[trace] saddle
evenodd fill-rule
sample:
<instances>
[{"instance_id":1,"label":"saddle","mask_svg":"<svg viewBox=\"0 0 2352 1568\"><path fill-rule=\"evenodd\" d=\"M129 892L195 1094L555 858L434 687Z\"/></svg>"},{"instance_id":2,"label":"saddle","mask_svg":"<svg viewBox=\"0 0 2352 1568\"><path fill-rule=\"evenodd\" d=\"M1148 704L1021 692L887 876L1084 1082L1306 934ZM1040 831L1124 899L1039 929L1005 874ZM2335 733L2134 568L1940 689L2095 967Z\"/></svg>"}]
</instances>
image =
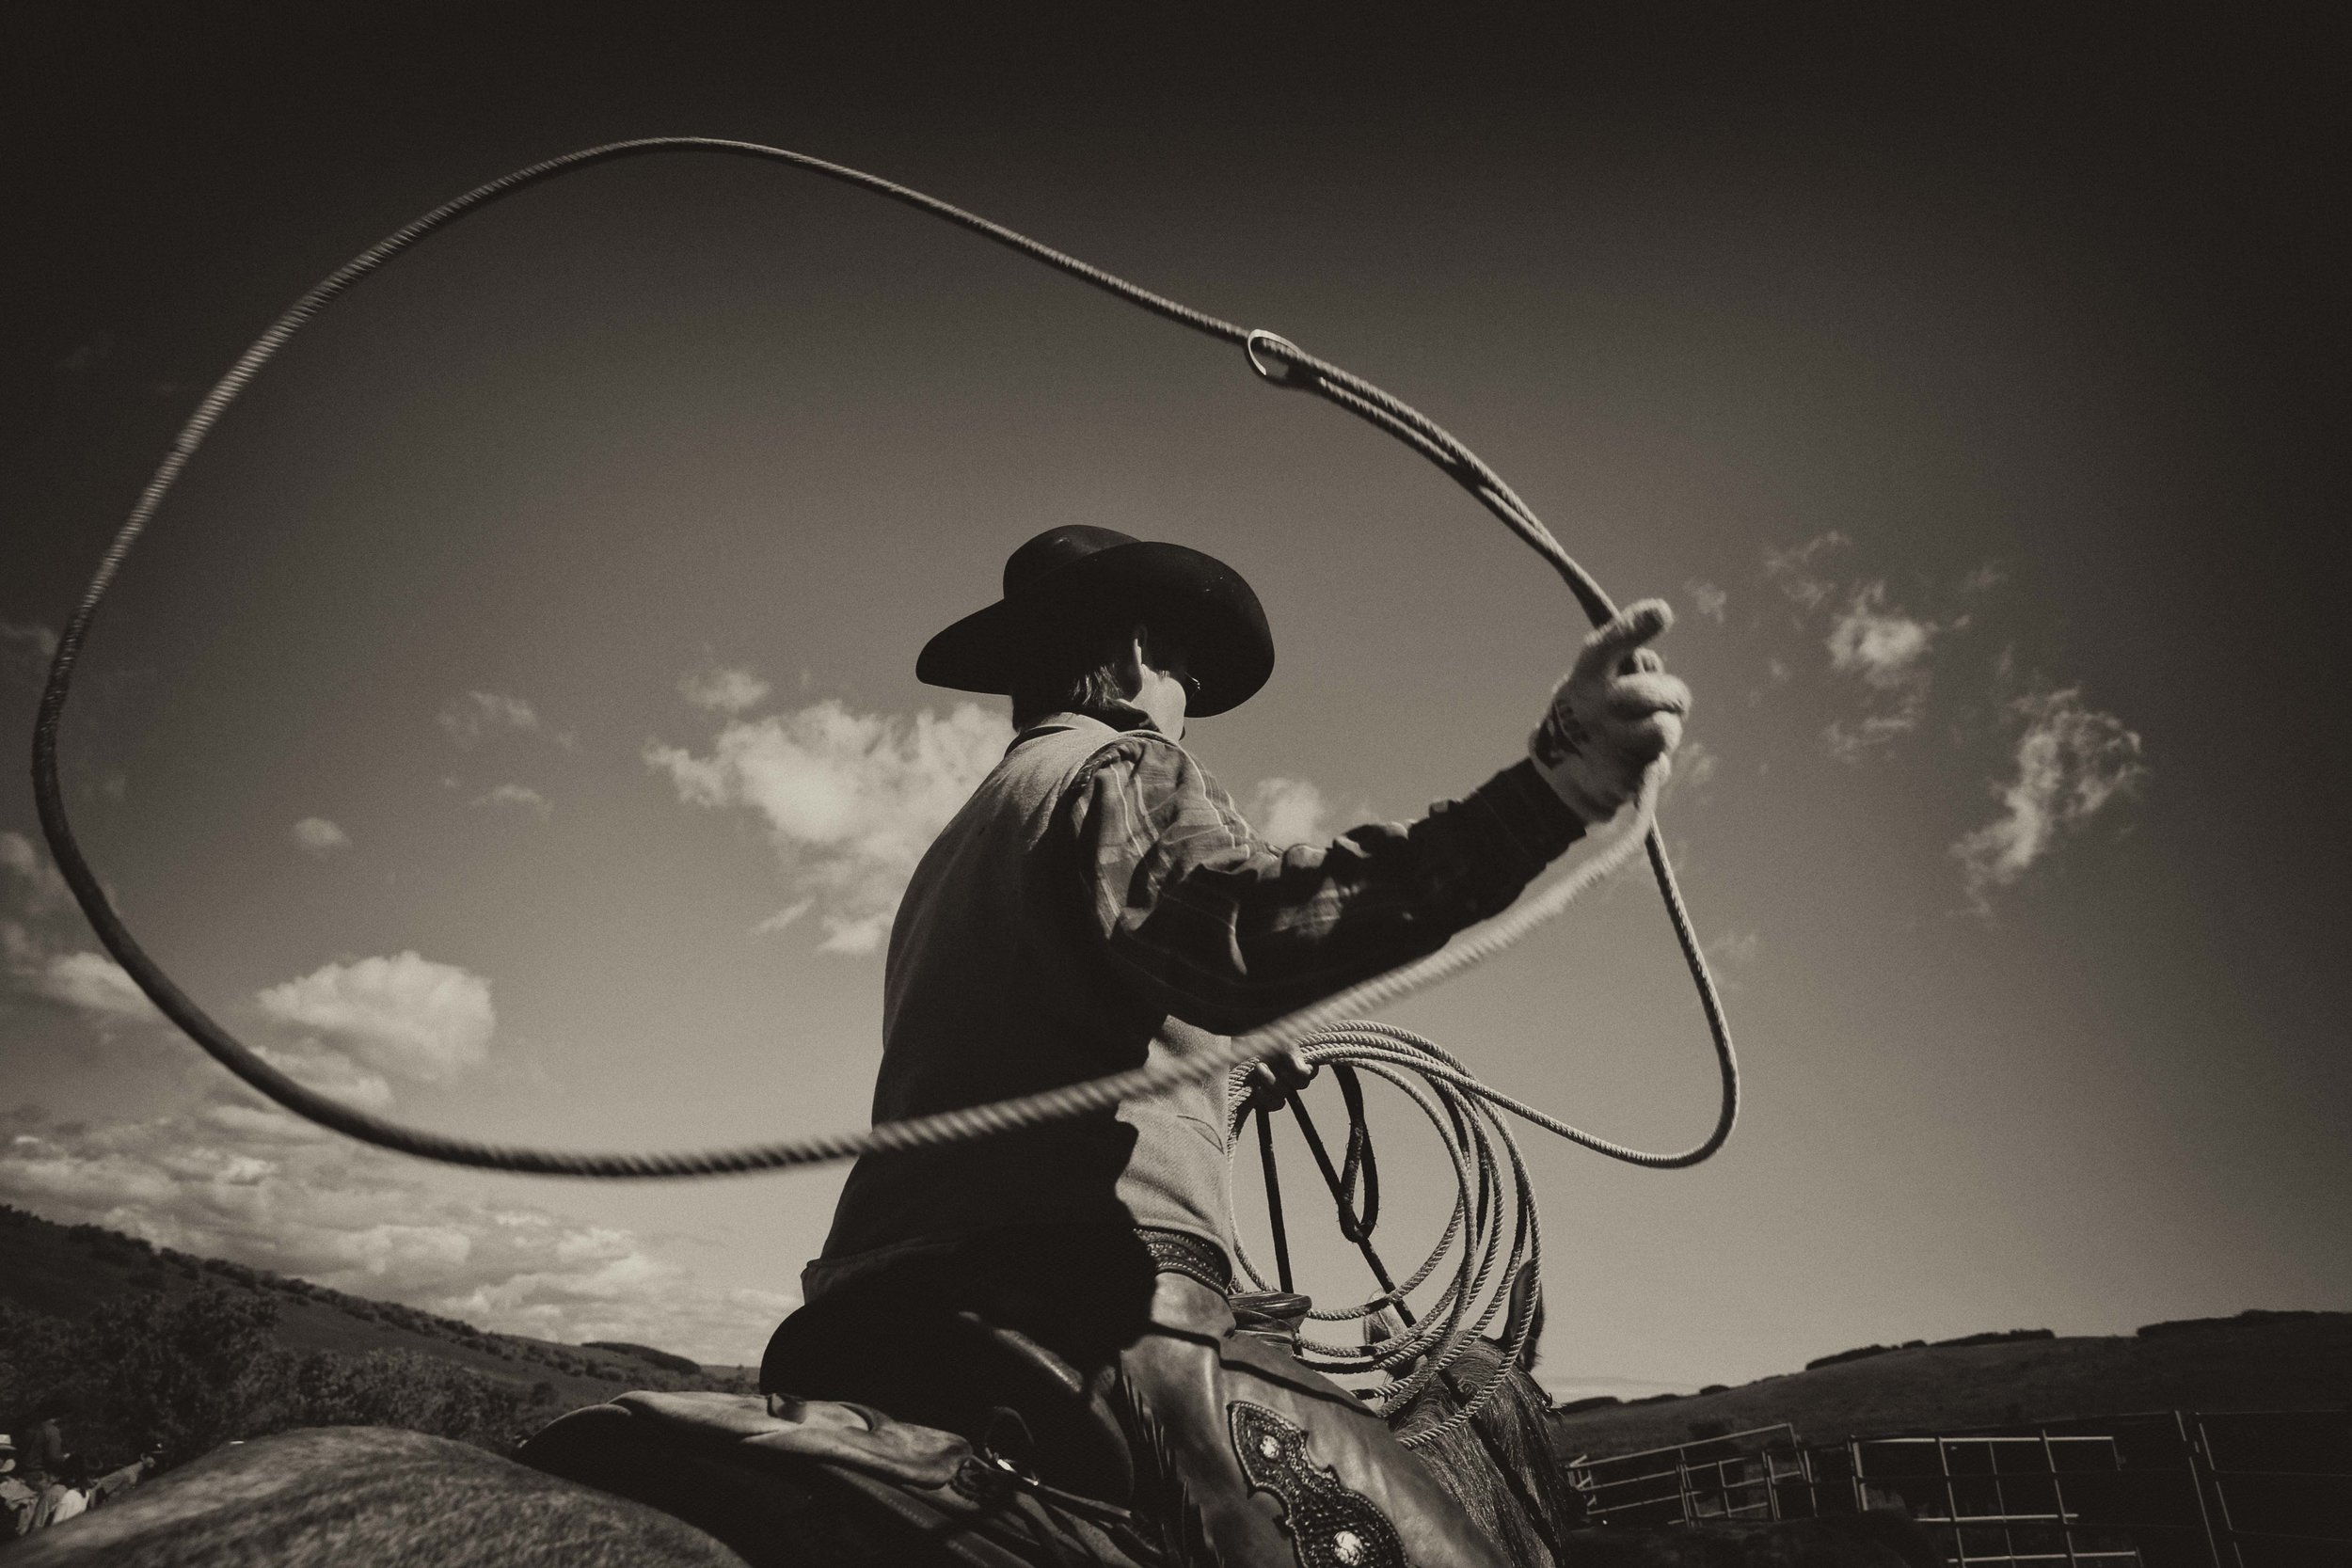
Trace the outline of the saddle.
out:
<instances>
[{"instance_id":1,"label":"saddle","mask_svg":"<svg viewBox=\"0 0 2352 1568\"><path fill-rule=\"evenodd\" d=\"M884 1286L834 1292L789 1316L772 1337L760 1370L765 1396L635 1393L560 1418L515 1452L523 1464L660 1509L707 1530L759 1567L943 1564L985 1568L1171 1568L1175 1557L1157 1526L1131 1513L1137 1480L1128 1436L1097 1378L1078 1367L1138 1331L1156 1271L1174 1268L1223 1292L1223 1258L1193 1256L1206 1243L1120 1229L1075 1272L1056 1235L997 1243L950 1280L985 1280L987 1288L944 1289L904 1275ZM1293 1349L1304 1296L1232 1297L1243 1331L1279 1338Z\"/></svg>"},{"instance_id":2,"label":"saddle","mask_svg":"<svg viewBox=\"0 0 2352 1568\"><path fill-rule=\"evenodd\" d=\"M640 1392L570 1413L525 1442L514 1457L535 1468L660 1509L715 1536L756 1568L1167 1568L1168 1560L1124 1509L1057 1491L953 1433L899 1420L866 1404L781 1396Z\"/></svg>"}]
</instances>

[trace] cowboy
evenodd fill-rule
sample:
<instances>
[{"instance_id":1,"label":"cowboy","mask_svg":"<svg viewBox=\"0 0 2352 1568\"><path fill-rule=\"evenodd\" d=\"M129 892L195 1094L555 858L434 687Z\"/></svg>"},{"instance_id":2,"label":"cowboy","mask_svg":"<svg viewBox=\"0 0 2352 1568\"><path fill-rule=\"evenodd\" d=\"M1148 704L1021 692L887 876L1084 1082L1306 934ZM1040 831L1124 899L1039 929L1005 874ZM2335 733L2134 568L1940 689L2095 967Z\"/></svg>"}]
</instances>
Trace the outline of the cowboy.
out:
<instances>
[{"instance_id":1,"label":"cowboy","mask_svg":"<svg viewBox=\"0 0 2352 1568\"><path fill-rule=\"evenodd\" d=\"M1632 798L1645 769L1677 745L1690 694L1645 645L1671 623L1662 603L1636 604L1595 634L1539 720L1527 758L1412 824L1361 826L1323 846L1270 847L1184 745L1188 721L1234 709L1268 680L1275 650L1261 602L1236 571L1200 551L1082 525L1042 532L1011 554L999 599L933 637L915 665L926 683L1012 698L1014 741L920 862L894 924L884 976L884 1052L872 1107L877 1122L948 1111L1196 1053L1439 947L1454 931L1502 911L1552 859ZM1158 1097L1004 1136L860 1159L845 1185L822 1255L804 1271L804 1307L778 1329L761 1369L764 1390L865 1402L967 1435L1018 1475L1133 1510L1170 1560L1257 1568L1325 1562L1489 1568L1502 1560L1460 1507L1356 1398L1297 1362L1279 1326L1236 1318L1231 1289L1225 1087L1222 1074Z\"/></svg>"}]
</instances>

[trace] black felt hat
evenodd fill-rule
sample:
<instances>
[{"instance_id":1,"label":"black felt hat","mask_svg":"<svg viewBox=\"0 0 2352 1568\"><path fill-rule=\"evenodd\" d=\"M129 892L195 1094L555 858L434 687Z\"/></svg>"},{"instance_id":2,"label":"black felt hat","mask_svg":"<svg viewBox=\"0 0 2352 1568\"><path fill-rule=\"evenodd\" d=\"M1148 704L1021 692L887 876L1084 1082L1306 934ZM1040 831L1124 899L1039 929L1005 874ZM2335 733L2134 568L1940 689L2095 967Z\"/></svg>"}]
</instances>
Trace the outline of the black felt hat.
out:
<instances>
[{"instance_id":1,"label":"black felt hat","mask_svg":"<svg viewBox=\"0 0 2352 1568\"><path fill-rule=\"evenodd\" d=\"M1057 641L1103 629L1118 615L1130 615L1181 644L1197 692L1187 710L1193 716L1210 716L1235 708L1263 686L1275 662L1271 635L1259 599L1236 571L1203 552L1167 543L1143 541L1111 529L1073 524L1047 531L1018 547L1006 562L1001 600L962 618L934 636L918 656L916 676L928 684L965 690L1009 694L1024 669Z\"/></svg>"}]
</instances>

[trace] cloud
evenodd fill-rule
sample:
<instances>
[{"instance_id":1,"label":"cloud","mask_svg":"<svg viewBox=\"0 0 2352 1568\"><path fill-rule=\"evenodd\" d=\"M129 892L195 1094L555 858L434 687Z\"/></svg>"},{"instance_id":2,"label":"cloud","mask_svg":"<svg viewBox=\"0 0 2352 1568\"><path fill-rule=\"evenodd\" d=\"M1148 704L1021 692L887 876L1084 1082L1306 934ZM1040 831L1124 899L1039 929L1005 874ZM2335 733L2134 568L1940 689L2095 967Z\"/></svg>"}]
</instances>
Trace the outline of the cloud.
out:
<instances>
[{"instance_id":1,"label":"cloud","mask_svg":"<svg viewBox=\"0 0 2352 1568\"><path fill-rule=\"evenodd\" d=\"M1704 943L1704 953L1715 964L1725 967L1745 967L1755 961L1760 950L1760 934L1752 929L1728 930Z\"/></svg>"},{"instance_id":2,"label":"cloud","mask_svg":"<svg viewBox=\"0 0 2352 1568\"><path fill-rule=\"evenodd\" d=\"M1832 752L1851 762L1871 748L1916 729L1924 717L1931 678L1927 661L1934 639L1946 628L1886 605L1884 582L1875 581L1857 586L1831 626L1826 643L1834 671L1859 678L1868 690L1868 705L1858 721L1835 721L1824 732Z\"/></svg>"},{"instance_id":3,"label":"cloud","mask_svg":"<svg viewBox=\"0 0 2352 1568\"><path fill-rule=\"evenodd\" d=\"M2135 790L2147 774L2140 737L2113 715L2092 710L2082 703L2079 687L2026 695L2010 704L2010 713L2025 724L2015 750L2015 776L2009 782L1989 786L2003 807L2001 816L1953 843L1949 852L1961 862L1968 894L1979 912L1989 912L1991 892L2012 884L2117 797Z\"/></svg>"},{"instance_id":4,"label":"cloud","mask_svg":"<svg viewBox=\"0 0 2352 1568\"><path fill-rule=\"evenodd\" d=\"M25 834L12 831L0 832L0 868L5 868L19 885L18 907L32 915L45 914L64 910L71 904L72 895L63 878Z\"/></svg>"},{"instance_id":5,"label":"cloud","mask_svg":"<svg viewBox=\"0 0 2352 1568\"><path fill-rule=\"evenodd\" d=\"M1325 823L1328 806L1321 791L1311 782L1276 777L1262 781L1252 791L1248 816L1263 839L1279 849L1297 844L1318 842L1327 837Z\"/></svg>"},{"instance_id":6,"label":"cloud","mask_svg":"<svg viewBox=\"0 0 2352 1568\"><path fill-rule=\"evenodd\" d=\"M1823 729L1823 739L1831 754L1841 762L1855 763L1872 750L1916 730L1924 714L1924 702L1906 701L1887 711L1865 714L1855 721L1835 720Z\"/></svg>"},{"instance_id":7,"label":"cloud","mask_svg":"<svg viewBox=\"0 0 2352 1568\"><path fill-rule=\"evenodd\" d=\"M826 933L820 952L870 954L885 937L905 885L923 851L1000 758L1012 735L1007 721L972 704L960 704L943 719L927 710L912 719L855 713L829 699L790 713L726 723L707 756L651 741L643 752L648 766L668 776L684 802L711 808L748 807L764 818L793 895L811 902Z\"/></svg>"},{"instance_id":8,"label":"cloud","mask_svg":"<svg viewBox=\"0 0 2352 1568\"><path fill-rule=\"evenodd\" d=\"M552 813L552 803L535 789L516 783L506 783L499 785L473 800L471 803L476 806L513 806L532 810L543 818Z\"/></svg>"},{"instance_id":9,"label":"cloud","mask_svg":"<svg viewBox=\"0 0 2352 1568\"><path fill-rule=\"evenodd\" d=\"M717 667L682 677L678 689L684 699L699 707L730 714L740 712L755 705L766 698L771 689L770 683L747 670L729 667Z\"/></svg>"},{"instance_id":10,"label":"cloud","mask_svg":"<svg viewBox=\"0 0 2352 1568\"><path fill-rule=\"evenodd\" d=\"M1965 595L1986 593L2006 580L2009 574L2005 566L1997 562L1988 561L1976 567L1962 579L1958 586L1959 593Z\"/></svg>"},{"instance_id":11,"label":"cloud","mask_svg":"<svg viewBox=\"0 0 2352 1568\"><path fill-rule=\"evenodd\" d=\"M783 930L790 927L810 911L816 901L812 898L803 898L763 919L753 927L755 934L765 934Z\"/></svg>"},{"instance_id":12,"label":"cloud","mask_svg":"<svg viewBox=\"0 0 2352 1568\"><path fill-rule=\"evenodd\" d=\"M567 748L575 743L571 735L552 731L528 701L515 696L474 689L453 701L438 714L437 721L460 747L470 748L501 732L541 736Z\"/></svg>"},{"instance_id":13,"label":"cloud","mask_svg":"<svg viewBox=\"0 0 2352 1568\"><path fill-rule=\"evenodd\" d=\"M40 623L18 623L0 616L0 673L15 683L35 687L40 686L57 644L57 633Z\"/></svg>"},{"instance_id":14,"label":"cloud","mask_svg":"<svg viewBox=\"0 0 2352 1568\"><path fill-rule=\"evenodd\" d=\"M1764 576L1805 614L1819 609L1835 592L1835 582L1815 574L1816 558L1847 546L1851 541L1840 531L1831 530L1800 545L1784 549L1764 551Z\"/></svg>"},{"instance_id":15,"label":"cloud","mask_svg":"<svg viewBox=\"0 0 2352 1568\"><path fill-rule=\"evenodd\" d=\"M79 950L47 956L26 977L31 990L67 1006L103 1018L148 1021L160 1016L126 972L111 958L94 951Z\"/></svg>"},{"instance_id":16,"label":"cloud","mask_svg":"<svg viewBox=\"0 0 2352 1568\"><path fill-rule=\"evenodd\" d=\"M321 855L350 847L351 841L344 830L331 820L310 816L296 822L290 831L294 843L305 850Z\"/></svg>"},{"instance_id":17,"label":"cloud","mask_svg":"<svg viewBox=\"0 0 2352 1568\"><path fill-rule=\"evenodd\" d=\"M418 1179L410 1166L271 1110L241 1101L207 1103L150 1120L57 1124L40 1112L19 1111L0 1119L0 1198L60 1221L101 1224L162 1244L285 1274L360 1295L393 1300L496 1329L564 1340L628 1338L725 1365L755 1362L767 1334L796 1299L783 1291L709 1288L678 1264L656 1258L635 1235L530 1206L442 1196Z\"/></svg>"},{"instance_id":18,"label":"cloud","mask_svg":"<svg viewBox=\"0 0 2352 1568\"><path fill-rule=\"evenodd\" d=\"M1722 625L1726 620L1728 594L1726 591L1709 582L1693 579L1685 584L1696 612Z\"/></svg>"},{"instance_id":19,"label":"cloud","mask_svg":"<svg viewBox=\"0 0 2352 1568\"><path fill-rule=\"evenodd\" d=\"M1720 769L1720 755L1703 740L1689 739L1680 744L1676 751L1669 778L1671 784L1692 787L1703 786L1711 781Z\"/></svg>"},{"instance_id":20,"label":"cloud","mask_svg":"<svg viewBox=\"0 0 2352 1568\"><path fill-rule=\"evenodd\" d=\"M65 879L25 834L0 832L0 869L7 871L6 914L0 914L0 974L12 993L76 1012L103 1026L128 1022L162 1022L158 1013L118 962L101 952L78 948L56 931L70 922L79 940L87 940Z\"/></svg>"},{"instance_id":21,"label":"cloud","mask_svg":"<svg viewBox=\"0 0 2352 1568\"><path fill-rule=\"evenodd\" d=\"M1834 670L1861 676L1867 684L1882 689L1896 689L1912 683L1923 673L1923 662L1938 626L1884 606L1885 584L1877 580L1856 588L1845 610L1834 621L1827 642Z\"/></svg>"},{"instance_id":22,"label":"cloud","mask_svg":"<svg viewBox=\"0 0 2352 1568\"><path fill-rule=\"evenodd\" d=\"M391 958L371 957L350 964L328 963L307 976L263 990L255 998L263 1013L279 1022L314 1032L326 1044L377 1071L423 1082L443 1082L484 1061L496 1024L488 982L456 966L429 960L408 950Z\"/></svg>"},{"instance_id":23,"label":"cloud","mask_svg":"<svg viewBox=\"0 0 2352 1568\"><path fill-rule=\"evenodd\" d=\"M327 1047L316 1040L305 1040L285 1048L256 1042L253 1047L256 1054L305 1085L342 1102L366 1110L382 1111L391 1106L393 1094L390 1083L381 1074L366 1069L341 1052Z\"/></svg>"}]
</instances>

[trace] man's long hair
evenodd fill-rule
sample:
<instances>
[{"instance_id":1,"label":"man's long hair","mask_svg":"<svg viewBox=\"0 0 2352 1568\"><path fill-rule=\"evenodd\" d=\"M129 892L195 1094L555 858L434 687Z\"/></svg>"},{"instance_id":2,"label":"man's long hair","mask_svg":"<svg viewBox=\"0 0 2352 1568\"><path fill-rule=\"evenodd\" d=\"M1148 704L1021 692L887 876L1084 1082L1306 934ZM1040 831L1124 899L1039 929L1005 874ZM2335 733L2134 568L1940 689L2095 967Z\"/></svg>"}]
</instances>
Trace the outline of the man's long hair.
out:
<instances>
[{"instance_id":1,"label":"man's long hair","mask_svg":"<svg viewBox=\"0 0 2352 1568\"><path fill-rule=\"evenodd\" d=\"M1057 712L1093 713L1125 703L1136 694L1126 672L1133 639L1142 639L1145 661L1156 669L1165 667L1155 656L1155 641L1150 626L1131 614L1110 613L1082 626L1066 628L1035 645L1011 691L1014 727L1019 730Z\"/></svg>"}]
</instances>

